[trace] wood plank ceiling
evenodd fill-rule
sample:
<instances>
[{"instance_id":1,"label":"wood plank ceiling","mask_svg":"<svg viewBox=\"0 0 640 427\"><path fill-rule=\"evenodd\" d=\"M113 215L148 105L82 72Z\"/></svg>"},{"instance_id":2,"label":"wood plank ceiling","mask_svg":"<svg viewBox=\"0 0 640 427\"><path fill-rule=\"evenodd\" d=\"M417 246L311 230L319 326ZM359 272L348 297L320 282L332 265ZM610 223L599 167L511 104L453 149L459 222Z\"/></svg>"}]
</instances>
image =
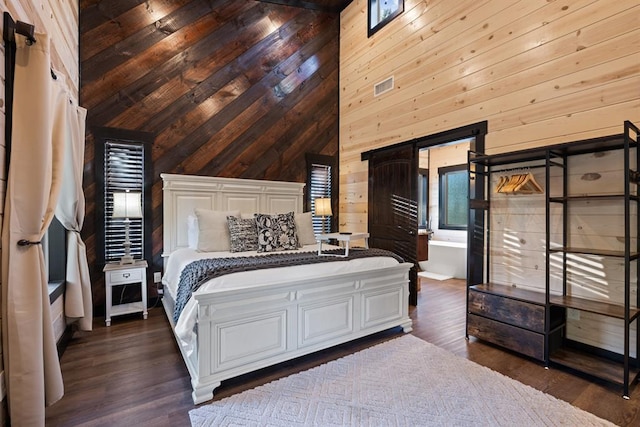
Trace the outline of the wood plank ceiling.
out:
<instances>
[{"instance_id":1,"label":"wood plank ceiling","mask_svg":"<svg viewBox=\"0 0 640 427\"><path fill-rule=\"evenodd\" d=\"M154 133L155 141L152 151L153 173L153 270L160 270L162 246L161 173L177 173L304 182L306 178L305 153L335 156L338 151L338 95L339 13L323 11L338 8L344 1L307 2L322 6L321 10L248 0L80 0L80 22L81 102L88 110L88 131L85 158L85 191L87 207L83 236L87 244L96 306L102 306L103 284L100 261L96 259L96 218L93 129L99 126Z\"/></svg>"}]
</instances>

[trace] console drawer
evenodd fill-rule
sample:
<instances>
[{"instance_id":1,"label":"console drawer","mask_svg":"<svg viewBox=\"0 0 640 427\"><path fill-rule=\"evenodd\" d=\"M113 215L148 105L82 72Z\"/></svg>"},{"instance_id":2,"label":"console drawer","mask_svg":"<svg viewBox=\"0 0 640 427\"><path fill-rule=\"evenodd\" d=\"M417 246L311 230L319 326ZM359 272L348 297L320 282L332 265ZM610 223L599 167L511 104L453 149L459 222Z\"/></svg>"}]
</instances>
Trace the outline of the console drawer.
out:
<instances>
[{"instance_id":1,"label":"console drawer","mask_svg":"<svg viewBox=\"0 0 640 427\"><path fill-rule=\"evenodd\" d=\"M468 334L489 342L493 343L539 360L544 361L544 335L526 330L521 328L483 317L472 314L468 314L468 321L467 328Z\"/></svg>"},{"instance_id":2,"label":"console drawer","mask_svg":"<svg viewBox=\"0 0 640 427\"><path fill-rule=\"evenodd\" d=\"M471 288L469 292L468 308L469 312L527 329L535 332L544 333L545 315L545 310L544 306L488 293L477 291Z\"/></svg>"}]
</instances>

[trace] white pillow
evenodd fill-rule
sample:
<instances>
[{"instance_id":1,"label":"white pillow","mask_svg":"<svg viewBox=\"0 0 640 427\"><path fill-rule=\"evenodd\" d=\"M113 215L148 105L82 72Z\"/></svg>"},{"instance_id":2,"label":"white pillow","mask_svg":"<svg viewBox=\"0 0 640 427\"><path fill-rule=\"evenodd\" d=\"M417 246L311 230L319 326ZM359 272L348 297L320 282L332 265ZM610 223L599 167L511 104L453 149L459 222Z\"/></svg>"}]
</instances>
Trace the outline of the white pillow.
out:
<instances>
[{"instance_id":1,"label":"white pillow","mask_svg":"<svg viewBox=\"0 0 640 427\"><path fill-rule=\"evenodd\" d=\"M296 213L294 217L297 232L298 240L300 246L312 245L317 243L313 228L312 217L312 212L307 212L305 213Z\"/></svg>"},{"instance_id":2,"label":"white pillow","mask_svg":"<svg viewBox=\"0 0 640 427\"><path fill-rule=\"evenodd\" d=\"M188 215L187 220L187 231L188 247L191 249L198 249L198 218L194 215Z\"/></svg>"},{"instance_id":3,"label":"white pillow","mask_svg":"<svg viewBox=\"0 0 640 427\"><path fill-rule=\"evenodd\" d=\"M227 220L227 216L234 216L236 217L240 215L240 211L215 211L196 208L195 212L198 222L198 239L197 250L203 252L209 252L230 251L230 235Z\"/></svg>"}]
</instances>

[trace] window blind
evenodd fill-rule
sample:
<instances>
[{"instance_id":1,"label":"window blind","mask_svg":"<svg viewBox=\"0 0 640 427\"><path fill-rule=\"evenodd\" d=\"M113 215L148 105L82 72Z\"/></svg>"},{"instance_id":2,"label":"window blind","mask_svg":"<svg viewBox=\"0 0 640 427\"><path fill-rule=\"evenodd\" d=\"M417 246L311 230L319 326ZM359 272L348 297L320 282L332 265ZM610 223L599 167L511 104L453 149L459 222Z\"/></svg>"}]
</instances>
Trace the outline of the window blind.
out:
<instances>
[{"instance_id":1,"label":"window blind","mask_svg":"<svg viewBox=\"0 0 640 427\"><path fill-rule=\"evenodd\" d=\"M108 140L105 144L104 161L104 208L105 250L105 262L118 261L124 254L125 227L123 218L111 218L113 211L113 193L126 190L142 192L142 200L145 200L144 189L144 148L143 144ZM144 237L143 228L144 218L130 218L129 237L131 243L130 254L137 259L143 259Z\"/></svg>"},{"instance_id":2,"label":"window blind","mask_svg":"<svg viewBox=\"0 0 640 427\"><path fill-rule=\"evenodd\" d=\"M311 165L310 182L310 187L311 211L315 214L315 198L331 198L331 165L317 164L315 163ZM331 231L331 217L324 218L313 214L313 228L315 234L328 233Z\"/></svg>"}]
</instances>

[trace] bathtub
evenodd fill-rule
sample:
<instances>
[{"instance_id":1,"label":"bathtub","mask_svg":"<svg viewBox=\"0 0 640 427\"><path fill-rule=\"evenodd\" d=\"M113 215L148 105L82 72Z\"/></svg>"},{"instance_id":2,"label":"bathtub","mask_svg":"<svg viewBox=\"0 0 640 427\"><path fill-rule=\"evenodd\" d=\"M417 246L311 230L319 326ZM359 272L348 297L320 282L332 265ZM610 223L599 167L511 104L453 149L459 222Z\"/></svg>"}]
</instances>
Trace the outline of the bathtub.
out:
<instances>
[{"instance_id":1,"label":"bathtub","mask_svg":"<svg viewBox=\"0 0 640 427\"><path fill-rule=\"evenodd\" d=\"M418 263L422 271L418 274L425 277L441 280L453 278L462 279L466 279L467 259L467 246L466 242L456 242L436 240L429 240L428 261L422 261Z\"/></svg>"}]
</instances>

